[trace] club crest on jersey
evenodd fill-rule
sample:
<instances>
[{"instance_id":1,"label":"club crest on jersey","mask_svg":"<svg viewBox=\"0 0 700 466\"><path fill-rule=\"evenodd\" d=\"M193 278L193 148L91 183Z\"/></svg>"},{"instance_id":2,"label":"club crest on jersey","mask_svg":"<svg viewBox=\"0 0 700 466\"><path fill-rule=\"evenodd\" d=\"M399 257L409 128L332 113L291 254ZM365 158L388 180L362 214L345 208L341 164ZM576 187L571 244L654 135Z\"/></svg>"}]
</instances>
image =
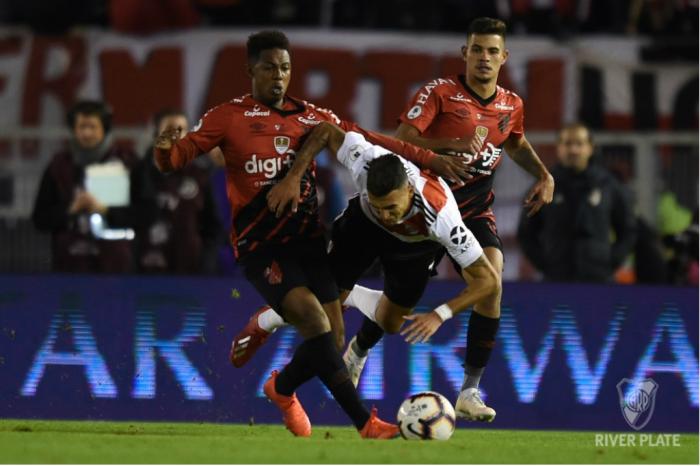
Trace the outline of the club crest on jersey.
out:
<instances>
[{"instance_id":1,"label":"club crest on jersey","mask_svg":"<svg viewBox=\"0 0 700 466\"><path fill-rule=\"evenodd\" d=\"M487 127L481 125L477 125L475 129L475 137L478 144L479 150L483 147L485 141L487 136L488 136L489 131Z\"/></svg>"},{"instance_id":2,"label":"club crest on jersey","mask_svg":"<svg viewBox=\"0 0 700 466\"><path fill-rule=\"evenodd\" d=\"M290 144L290 138L286 136L276 136L274 139L274 147L278 154L282 155L286 153L289 148Z\"/></svg>"},{"instance_id":3,"label":"club crest on jersey","mask_svg":"<svg viewBox=\"0 0 700 466\"><path fill-rule=\"evenodd\" d=\"M277 262L273 261L269 267L264 270L264 276L267 280L269 284L273 285L277 285L281 283L283 278L282 272Z\"/></svg>"}]
</instances>

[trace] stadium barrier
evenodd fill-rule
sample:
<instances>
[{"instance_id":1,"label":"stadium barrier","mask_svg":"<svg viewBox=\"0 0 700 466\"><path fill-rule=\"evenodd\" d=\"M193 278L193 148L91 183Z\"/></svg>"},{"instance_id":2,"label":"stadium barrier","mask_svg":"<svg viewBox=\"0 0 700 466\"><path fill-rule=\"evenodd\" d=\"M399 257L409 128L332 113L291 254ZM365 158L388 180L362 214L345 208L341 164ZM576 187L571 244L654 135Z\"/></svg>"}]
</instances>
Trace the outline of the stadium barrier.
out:
<instances>
[{"instance_id":1,"label":"stadium barrier","mask_svg":"<svg viewBox=\"0 0 700 466\"><path fill-rule=\"evenodd\" d=\"M263 301L247 282L234 279L3 275L0 280L0 417L87 419L203 421L247 423L273 423L281 420L276 408L262 397L261 386L270 370L283 365L299 339L291 328L280 329L246 368L235 369L227 362L231 339ZM504 291L502 320L496 348L482 384L485 399L499 411L493 427L537 429L630 430L621 412L617 385L625 378L634 383L650 377L659 385L647 408L655 409L645 430L698 432L698 290L693 288L507 283ZM462 364L468 316L467 312L447 322L429 344L406 345L399 336L388 336L372 352L359 388L364 399L378 407L385 418L391 418L406 395L433 388L454 401L462 379ZM314 424L350 424L317 380L301 388L299 394ZM427 310L461 289L460 283L445 281L431 283L418 310ZM348 339L358 327L361 315L352 309L346 313Z\"/></svg>"}]
</instances>

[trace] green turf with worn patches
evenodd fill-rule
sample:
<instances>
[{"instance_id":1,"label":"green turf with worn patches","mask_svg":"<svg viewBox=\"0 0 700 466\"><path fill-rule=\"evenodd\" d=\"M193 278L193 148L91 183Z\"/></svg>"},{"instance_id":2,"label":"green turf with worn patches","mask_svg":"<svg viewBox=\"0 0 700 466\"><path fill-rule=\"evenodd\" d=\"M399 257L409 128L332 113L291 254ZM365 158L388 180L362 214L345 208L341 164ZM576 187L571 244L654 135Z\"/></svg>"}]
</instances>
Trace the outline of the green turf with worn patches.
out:
<instances>
[{"instance_id":1,"label":"green turf with worn patches","mask_svg":"<svg viewBox=\"0 0 700 466\"><path fill-rule=\"evenodd\" d=\"M5 463L693 463L698 464L698 434L681 434L679 447L596 447L594 432L522 431L487 429L458 429L452 439L446 442L426 442L397 440L383 441L368 441L360 439L356 431L350 428L315 426L312 438L294 438L280 425L259 425L251 426L218 424L114 422L0 420L0 462Z\"/></svg>"}]
</instances>

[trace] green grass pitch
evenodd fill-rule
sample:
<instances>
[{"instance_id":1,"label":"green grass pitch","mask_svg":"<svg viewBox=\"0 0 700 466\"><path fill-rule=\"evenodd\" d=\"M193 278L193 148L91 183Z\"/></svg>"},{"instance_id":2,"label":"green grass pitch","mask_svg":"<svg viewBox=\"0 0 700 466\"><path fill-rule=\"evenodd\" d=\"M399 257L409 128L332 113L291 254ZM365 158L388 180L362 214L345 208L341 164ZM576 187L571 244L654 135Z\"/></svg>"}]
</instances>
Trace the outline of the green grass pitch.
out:
<instances>
[{"instance_id":1,"label":"green grass pitch","mask_svg":"<svg viewBox=\"0 0 700 466\"><path fill-rule=\"evenodd\" d=\"M523 431L488 429L458 429L449 442L425 442L397 440L383 441L364 441L352 428L314 426L312 439L293 438L281 425L258 425L252 426L217 424L61 421L0 420L0 463L419 463L698 463L698 434L684 434L680 436L680 447L595 447L595 432Z\"/></svg>"}]
</instances>

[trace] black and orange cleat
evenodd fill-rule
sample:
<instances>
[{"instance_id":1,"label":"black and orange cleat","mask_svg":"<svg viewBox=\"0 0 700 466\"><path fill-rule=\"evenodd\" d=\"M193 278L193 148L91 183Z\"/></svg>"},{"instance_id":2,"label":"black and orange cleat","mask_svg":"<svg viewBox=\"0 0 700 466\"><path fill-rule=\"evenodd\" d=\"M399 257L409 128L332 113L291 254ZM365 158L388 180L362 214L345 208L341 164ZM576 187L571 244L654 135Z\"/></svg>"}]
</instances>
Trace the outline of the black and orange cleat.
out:
<instances>
[{"instance_id":1,"label":"black and orange cleat","mask_svg":"<svg viewBox=\"0 0 700 466\"><path fill-rule=\"evenodd\" d=\"M396 424L393 424L383 421L378 417L376 408L372 408L369 420L368 420L364 426L359 432L363 439L391 439L396 438L400 435L399 428Z\"/></svg>"},{"instance_id":2,"label":"black and orange cleat","mask_svg":"<svg viewBox=\"0 0 700 466\"><path fill-rule=\"evenodd\" d=\"M303 407L295 394L288 396L282 395L276 392L275 387L275 382L278 372L273 370L271 375L265 383L263 389L265 394L271 402L277 405L283 414L283 421L287 429L296 436L303 437L307 437L311 436L311 423Z\"/></svg>"}]
</instances>

